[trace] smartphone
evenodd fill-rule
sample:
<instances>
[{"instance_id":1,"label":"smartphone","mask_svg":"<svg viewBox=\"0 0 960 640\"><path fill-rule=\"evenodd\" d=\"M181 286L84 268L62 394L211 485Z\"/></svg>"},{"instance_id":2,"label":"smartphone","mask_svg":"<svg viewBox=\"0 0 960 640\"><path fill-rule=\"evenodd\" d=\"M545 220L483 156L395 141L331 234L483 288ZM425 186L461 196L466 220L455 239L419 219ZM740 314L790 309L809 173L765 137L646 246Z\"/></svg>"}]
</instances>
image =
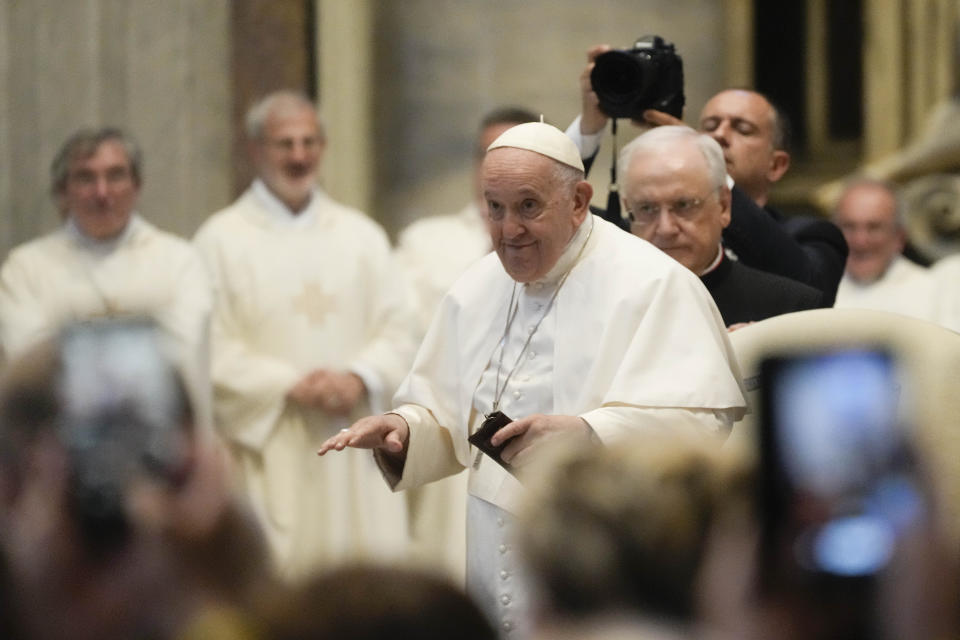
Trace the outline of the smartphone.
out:
<instances>
[{"instance_id":1,"label":"smartphone","mask_svg":"<svg viewBox=\"0 0 960 640\"><path fill-rule=\"evenodd\" d=\"M844 580L869 580L889 565L903 537L928 515L928 505L911 443L908 388L903 369L891 352L876 347L775 356L761 364L758 501L760 521L760 567L762 590L790 589L825 578Z\"/></svg>"},{"instance_id":2,"label":"smartphone","mask_svg":"<svg viewBox=\"0 0 960 640\"><path fill-rule=\"evenodd\" d=\"M65 328L59 337L60 367L58 386L61 408L57 428L58 436L68 454L70 466L69 503L89 546L106 549L120 544L129 532L125 512L129 486L140 479L173 485L185 477L189 459L187 430L190 426L190 408L182 380L166 350L160 330L152 321L145 319L102 320L74 324Z\"/></svg>"}]
</instances>

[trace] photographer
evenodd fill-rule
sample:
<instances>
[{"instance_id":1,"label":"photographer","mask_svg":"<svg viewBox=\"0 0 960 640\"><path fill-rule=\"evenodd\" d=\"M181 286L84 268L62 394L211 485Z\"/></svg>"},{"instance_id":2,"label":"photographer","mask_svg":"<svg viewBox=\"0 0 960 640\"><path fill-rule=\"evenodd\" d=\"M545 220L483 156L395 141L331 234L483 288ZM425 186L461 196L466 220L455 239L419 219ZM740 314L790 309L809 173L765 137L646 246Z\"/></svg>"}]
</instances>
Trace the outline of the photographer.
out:
<instances>
[{"instance_id":1,"label":"photographer","mask_svg":"<svg viewBox=\"0 0 960 640\"><path fill-rule=\"evenodd\" d=\"M731 223L723 232L724 244L744 265L785 276L824 291L824 306L832 306L847 256L846 244L839 230L830 222L815 218L787 218L768 206L769 191L773 183L781 179L789 167L789 125L784 115L760 92L742 89L728 89L713 96L704 107L699 120L699 129L717 140L723 150L728 173L733 182ZM588 168L598 150L603 128L609 120L593 87L591 77L597 57L611 50L610 45L595 45L587 51L588 64L580 75L582 112L566 131L579 148ZM634 122L652 126L682 123L678 118L654 109L641 109L632 118Z\"/></svg>"}]
</instances>

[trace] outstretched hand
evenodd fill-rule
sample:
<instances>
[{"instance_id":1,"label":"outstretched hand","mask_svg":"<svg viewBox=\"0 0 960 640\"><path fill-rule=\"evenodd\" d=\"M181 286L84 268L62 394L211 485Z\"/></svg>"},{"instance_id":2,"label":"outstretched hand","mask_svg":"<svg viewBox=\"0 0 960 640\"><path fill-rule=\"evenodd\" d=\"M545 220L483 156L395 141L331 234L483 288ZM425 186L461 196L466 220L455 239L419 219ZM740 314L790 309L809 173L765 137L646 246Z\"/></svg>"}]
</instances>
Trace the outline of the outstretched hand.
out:
<instances>
[{"instance_id":1,"label":"outstretched hand","mask_svg":"<svg viewBox=\"0 0 960 640\"><path fill-rule=\"evenodd\" d=\"M347 447L365 449L374 449L381 450L391 456L401 458L405 457L407 445L409 438L409 428L404 418L397 414L389 414L370 416L357 421L348 428L327 439L320 447L317 452L321 457L331 450L340 451Z\"/></svg>"}]
</instances>

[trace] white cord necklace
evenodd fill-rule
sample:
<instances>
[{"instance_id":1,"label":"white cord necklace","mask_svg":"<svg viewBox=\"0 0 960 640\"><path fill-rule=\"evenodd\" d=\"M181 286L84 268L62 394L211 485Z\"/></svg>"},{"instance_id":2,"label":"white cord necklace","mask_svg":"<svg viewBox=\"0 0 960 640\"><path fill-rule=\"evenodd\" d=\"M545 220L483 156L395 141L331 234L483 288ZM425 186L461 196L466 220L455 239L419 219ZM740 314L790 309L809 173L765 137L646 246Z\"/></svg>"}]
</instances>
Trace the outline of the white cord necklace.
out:
<instances>
[{"instance_id":1,"label":"white cord necklace","mask_svg":"<svg viewBox=\"0 0 960 640\"><path fill-rule=\"evenodd\" d=\"M508 382L519 367L523 356L544 319L549 313L564 283L582 256L592 234L593 228L592 223L586 238L570 268L564 273L540 317L530 332L517 357L501 386L500 381L503 365L503 359L510 328L518 312L519 300L516 296L517 282L513 285L504 332L499 344L500 348L495 384L492 412L498 411L500 400L507 387Z\"/></svg>"}]
</instances>

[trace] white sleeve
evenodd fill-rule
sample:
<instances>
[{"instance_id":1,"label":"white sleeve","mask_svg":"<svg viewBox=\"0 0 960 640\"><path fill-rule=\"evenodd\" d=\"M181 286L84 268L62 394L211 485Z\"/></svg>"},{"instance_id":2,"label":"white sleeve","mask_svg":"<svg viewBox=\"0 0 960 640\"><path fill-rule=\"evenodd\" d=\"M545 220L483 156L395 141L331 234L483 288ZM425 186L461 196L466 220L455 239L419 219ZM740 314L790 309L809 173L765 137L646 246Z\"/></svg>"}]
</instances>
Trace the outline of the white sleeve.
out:
<instances>
[{"instance_id":1,"label":"white sleeve","mask_svg":"<svg viewBox=\"0 0 960 640\"><path fill-rule=\"evenodd\" d=\"M602 130L594 134L583 134L580 127L581 119L581 115L578 115L568 128L565 133L576 145L580 151L581 158L586 159L594 156L599 150L603 134Z\"/></svg>"},{"instance_id":2,"label":"white sleeve","mask_svg":"<svg viewBox=\"0 0 960 640\"><path fill-rule=\"evenodd\" d=\"M580 417L586 421L603 442L609 442L634 433L653 430L674 432L678 435L689 435L700 436L709 435L724 437L729 433L733 422L733 417L723 410L674 408L641 407L626 405L608 405L584 413Z\"/></svg>"}]
</instances>

